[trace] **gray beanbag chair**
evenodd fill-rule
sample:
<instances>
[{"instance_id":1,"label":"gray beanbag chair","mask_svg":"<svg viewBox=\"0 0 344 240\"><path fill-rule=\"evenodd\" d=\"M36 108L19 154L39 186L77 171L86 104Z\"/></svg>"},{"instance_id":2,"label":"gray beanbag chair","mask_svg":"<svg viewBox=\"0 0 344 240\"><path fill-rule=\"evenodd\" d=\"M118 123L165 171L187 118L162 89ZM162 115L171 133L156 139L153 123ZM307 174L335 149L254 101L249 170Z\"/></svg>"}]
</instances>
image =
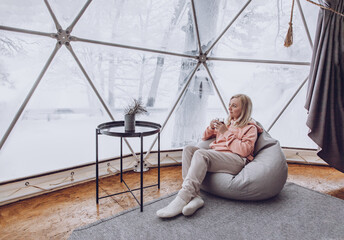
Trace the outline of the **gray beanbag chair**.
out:
<instances>
[{"instance_id":1,"label":"gray beanbag chair","mask_svg":"<svg viewBox=\"0 0 344 240\"><path fill-rule=\"evenodd\" d=\"M282 151L278 141L274 139L264 130L259 136L255 145L254 160L246 165L236 176L226 173L214 173L208 172L201 186L201 189L207 192L226 198L240 200L261 200L270 198L278 194L282 189L287 180L288 170L286 159ZM211 139L198 144L199 147L207 149L209 145L214 139Z\"/></svg>"}]
</instances>

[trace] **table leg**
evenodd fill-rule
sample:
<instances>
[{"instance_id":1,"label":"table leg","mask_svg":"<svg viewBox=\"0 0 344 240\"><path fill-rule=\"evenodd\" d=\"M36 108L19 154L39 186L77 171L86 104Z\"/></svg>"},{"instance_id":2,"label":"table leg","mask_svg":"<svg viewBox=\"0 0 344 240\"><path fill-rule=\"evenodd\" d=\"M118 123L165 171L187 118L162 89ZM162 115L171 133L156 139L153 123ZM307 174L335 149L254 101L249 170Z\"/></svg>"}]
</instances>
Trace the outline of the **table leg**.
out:
<instances>
[{"instance_id":1,"label":"table leg","mask_svg":"<svg viewBox=\"0 0 344 240\"><path fill-rule=\"evenodd\" d=\"M158 189L160 189L160 131L158 134Z\"/></svg>"},{"instance_id":2,"label":"table leg","mask_svg":"<svg viewBox=\"0 0 344 240\"><path fill-rule=\"evenodd\" d=\"M143 136L141 133L141 155L140 159L141 171L141 184L140 188L141 194L140 192L141 202L141 213L143 210Z\"/></svg>"},{"instance_id":3,"label":"table leg","mask_svg":"<svg viewBox=\"0 0 344 240\"><path fill-rule=\"evenodd\" d=\"M123 181L123 149L122 151L123 147L123 139L121 136L120 141L120 179L122 183Z\"/></svg>"},{"instance_id":4,"label":"table leg","mask_svg":"<svg viewBox=\"0 0 344 240\"><path fill-rule=\"evenodd\" d=\"M96 204L99 204L99 176L98 159L98 129L96 129Z\"/></svg>"}]
</instances>

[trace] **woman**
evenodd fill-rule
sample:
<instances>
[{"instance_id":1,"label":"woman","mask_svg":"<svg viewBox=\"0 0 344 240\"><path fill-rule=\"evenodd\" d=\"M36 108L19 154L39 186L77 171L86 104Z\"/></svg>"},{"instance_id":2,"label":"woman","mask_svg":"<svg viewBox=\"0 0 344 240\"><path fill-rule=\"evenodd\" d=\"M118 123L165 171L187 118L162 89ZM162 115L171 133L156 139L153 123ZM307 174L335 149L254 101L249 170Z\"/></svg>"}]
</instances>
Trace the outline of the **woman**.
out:
<instances>
[{"instance_id":1,"label":"woman","mask_svg":"<svg viewBox=\"0 0 344 240\"><path fill-rule=\"evenodd\" d=\"M212 172L222 172L229 173L234 175L238 174L247 163L253 160L253 153L256 140L259 132L263 130L251 119L252 103L249 97L243 94L238 94L231 98L229 106L229 116L226 124L217 120L212 120L203 135L202 140L205 140L216 137L216 140L210 144L210 150L201 149L195 146L186 146L183 151L182 162L182 173L183 181L182 188L178 193L176 198L166 207L157 211L157 216L164 218L173 217L181 213L187 216L191 215L198 209L204 205L204 201L200 196L200 186L205 177L207 171Z\"/></svg>"}]
</instances>

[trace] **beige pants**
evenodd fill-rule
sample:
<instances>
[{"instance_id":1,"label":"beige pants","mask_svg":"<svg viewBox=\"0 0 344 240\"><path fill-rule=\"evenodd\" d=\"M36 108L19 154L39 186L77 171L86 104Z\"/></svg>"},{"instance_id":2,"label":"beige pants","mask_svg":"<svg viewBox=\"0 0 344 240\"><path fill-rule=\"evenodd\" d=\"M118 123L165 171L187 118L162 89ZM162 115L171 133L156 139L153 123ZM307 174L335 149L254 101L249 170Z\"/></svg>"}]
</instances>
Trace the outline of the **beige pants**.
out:
<instances>
[{"instance_id":1,"label":"beige pants","mask_svg":"<svg viewBox=\"0 0 344 240\"><path fill-rule=\"evenodd\" d=\"M239 155L233 153L210 150L201 149L195 146L186 146L183 151L182 158L182 173L183 181L182 188L177 195L182 198L184 201L188 202L195 197L200 194L200 186L203 181L205 177L207 172L220 172L229 173L235 175L241 171L245 165L246 159L241 158Z\"/></svg>"}]
</instances>

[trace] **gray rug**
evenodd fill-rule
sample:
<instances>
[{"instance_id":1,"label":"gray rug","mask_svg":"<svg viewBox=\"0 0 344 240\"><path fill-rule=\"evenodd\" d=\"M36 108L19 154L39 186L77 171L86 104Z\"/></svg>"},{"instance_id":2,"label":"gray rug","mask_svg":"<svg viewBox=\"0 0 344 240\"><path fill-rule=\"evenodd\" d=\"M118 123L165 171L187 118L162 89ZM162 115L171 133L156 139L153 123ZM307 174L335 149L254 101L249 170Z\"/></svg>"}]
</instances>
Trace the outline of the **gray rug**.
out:
<instances>
[{"instance_id":1,"label":"gray rug","mask_svg":"<svg viewBox=\"0 0 344 240\"><path fill-rule=\"evenodd\" d=\"M157 210L165 206L174 198L175 194L168 196L146 204L142 213L136 208L121 213L107 219L100 220L92 224L74 230L70 237L71 240L80 239L160 239L164 240L175 239L274 239L344 239L344 201L339 199L307 189L292 183L287 183L279 195L269 200L256 202L233 201L221 198L202 192L202 196L205 201L205 206L190 217L180 215L171 219L160 219L154 214Z\"/></svg>"}]
</instances>

